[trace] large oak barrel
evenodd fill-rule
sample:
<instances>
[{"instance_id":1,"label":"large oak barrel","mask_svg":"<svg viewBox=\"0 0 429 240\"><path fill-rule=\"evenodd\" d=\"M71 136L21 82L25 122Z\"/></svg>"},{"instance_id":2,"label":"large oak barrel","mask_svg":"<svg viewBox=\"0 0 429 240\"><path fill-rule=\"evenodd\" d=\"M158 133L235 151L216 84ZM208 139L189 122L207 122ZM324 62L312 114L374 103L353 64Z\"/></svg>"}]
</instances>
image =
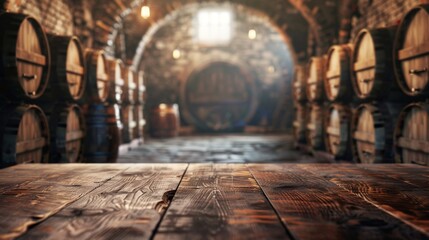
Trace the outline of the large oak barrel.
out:
<instances>
[{"instance_id":1,"label":"large oak barrel","mask_svg":"<svg viewBox=\"0 0 429 240\"><path fill-rule=\"evenodd\" d=\"M109 75L108 77L106 58L104 52L99 50L87 49L85 53L86 63L86 94L85 98L86 102L93 103L102 103L106 101L108 96L110 86L109 83Z\"/></svg>"},{"instance_id":2,"label":"large oak barrel","mask_svg":"<svg viewBox=\"0 0 429 240\"><path fill-rule=\"evenodd\" d=\"M404 96L400 92L399 88L395 81L392 66L392 52L393 32L394 28L380 28L371 30L365 29L361 30L354 40L355 44L355 48L353 56L353 80L352 82L354 91L357 97L362 100L382 100L388 97L390 101L402 101Z\"/></svg>"},{"instance_id":3,"label":"large oak barrel","mask_svg":"<svg viewBox=\"0 0 429 240\"><path fill-rule=\"evenodd\" d=\"M50 96L47 97L69 101L77 101L81 99L85 92L86 83L85 82L85 62L84 53L79 40L77 37L60 36L52 35L48 35L49 42L51 47L51 57L52 61L51 74L51 80L49 84L49 92Z\"/></svg>"},{"instance_id":4,"label":"large oak barrel","mask_svg":"<svg viewBox=\"0 0 429 240\"><path fill-rule=\"evenodd\" d=\"M135 104L144 104L145 100L145 94L146 88L144 82L144 75L143 71L139 71L134 73L134 77L136 80L136 84L137 84L135 100L136 100Z\"/></svg>"},{"instance_id":5,"label":"large oak barrel","mask_svg":"<svg viewBox=\"0 0 429 240\"><path fill-rule=\"evenodd\" d=\"M0 136L0 150L1 156L0 161L0 165L5 166L24 163L35 163L48 162L49 156L49 131L48 122L44 113L40 108L34 105L21 105L17 106L7 105L0 110Z\"/></svg>"},{"instance_id":6,"label":"large oak barrel","mask_svg":"<svg viewBox=\"0 0 429 240\"><path fill-rule=\"evenodd\" d=\"M324 81L323 81L325 73L325 63L326 61L324 57L312 57L308 64L307 71L306 92L307 99L311 102L320 102L325 100L326 98L324 85Z\"/></svg>"},{"instance_id":7,"label":"large oak barrel","mask_svg":"<svg viewBox=\"0 0 429 240\"><path fill-rule=\"evenodd\" d=\"M48 83L50 68L50 58L48 41L41 25L33 18L26 15L10 13L2 13L0 16L0 27L1 25L0 38L1 57L0 66L0 77L2 85L0 88L0 92L12 100L35 99L40 97L44 92Z\"/></svg>"},{"instance_id":8,"label":"large oak barrel","mask_svg":"<svg viewBox=\"0 0 429 240\"><path fill-rule=\"evenodd\" d=\"M52 106L45 107L48 118L51 138L50 158L50 162L57 163L74 163L82 161L82 152L86 129L84 115L80 107L74 104L69 105L64 103L60 103Z\"/></svg>"},{"instance_id":9,"label":"large oak barrel","mask_svg":"<svg viewBox=\"0 0 429 240\"><path fill-rule=\"evenodd\" d=\"M296 65L295 68L295 72L293 82L293 98L295 102L304 102L307 100L306 93L306 66L304 65Z\"/></svg>"},{"instance_id":10,"label":"large oak barrel","mask_svg":"<svg viewBox=\"0 0 429 240\"><path fill-rule=\"evenodd\" d=\"M328 52L327 56L325 77L324 80L325 92L327 99L333 102L348 102L353 95L351 84L351 72L350 68L352 51L351 45L347 44L337 45L331 47Z\"/></svg>"},{"instance_id":11,"label":"large oak barrel","mask_svg":"<svg viewBox=\"0 0 429 240\"><path fill-rule=\"evenodd\" d=\"M122 125L123 123L122 136L122 142L125 143L129 143L132 141L133 137L134 129L137 125L134 118L134 112L133 105L122 105L120 106Z\"/></svg>"},{"instance_id":12,"label":"large oak barrel","mask_svg":"<svg viewBox=\"0 0 429 240\"><path fill-rule=\"evenodd\" d=\"M404 108L400 115L395 131L395 145L397 162L411 163L415 163L429 166L429 103L413 103Z\"/></svg>"},{"instance_id":13,"label":"large oak barrel","mask_svg":"<svg viewBox=\"0 0 429 240\"><path fill-rule=\"evenodd\" d=\"M306 142L306 137L307 109L305 105L297 105L293 108L295 108L295 119L293 123L293 127L294 139L296 144L305 144Z\"/></svg>"},{"instance_id":14,"label":"large oak barrel","mask_svg":"<svg viewBox=\"0 0 429 240\"><path fill-rule=\"evenodd\" d=\"M337 159L346 159L350 151L350 127L352 115L351 110L348 106L340 104L332 104L328 109L324 123L326 132L325 137L326 150L331 154Z\"/></svg>"},{"instance_id":15,"label":"large oak barrel","mask_svg":"<svg viewBox=\"0 0 429 240\"><path fill-rule=\"evenodd\" d=\"M122 101L122 103L130 104L134 104L137 101L136 96L136 91L138 91L137 85L136 81L139 79L135 78L135 74L133 70L129 67L125 67L124 78L125 82L123 90Z\"/></svg>"},{"instance_id":16,"label":"large oak barrel","mask_svg":"<svg viewBox=\"0 0 429 240\"><path fill-rule=\"evenodd\" d=\"M253 117L257 107L258 101L256 85L252 75L247 68L232 63L224 62L213 62L195 70L192 73L182 86L181 99L181 106L184 111L184 118L190 123L196 126L198 130L212 132L243 131L247 123Z\"/></svg>"},{"instance_id":17,"label":"large oak barrel","mask_svg":"<svg viewBox=\"0 0 429 240\"><path fill-rule=\"evenodd\" d=\"M173 137L177 136L179 131L180 125L180 121L179 110L177 104L160 104L157 108L152 109L150 119L151 134L153 137L164 138Z\"/></svg>"},{"instance_id":18,"label":"large oak barrel","mask_svg":"<svg viewBox=\"0 0 429 240\"><path fill-rule=\"evenodd\" d=\"M324 120L324 107L321 105L314 104L310 104L308 107L308 112L306 128L306 138L308 146L309 146L314 150L323 150L325 149L324 138L324 132L325 134L323 122Z\"/></svg>"},{"instance_id":19,"label":"large oak barrel","mask_svg":"<svg viewBox=\"0 0 429 240\"><path fill-rule=\"evenodd\" d=\"M123 88L125 84L124 77L123 79L124 71L124 66L122 61L118 59L107 59L107 70L109 78L109 84L110 84L108 96L108 102L112 104L119 104L122 102L124 91L123 93Z\"/></svg>"},{"instance_id":20,"label":"large oak barrel","mask_svg":"<svg viewBox=\"0 0 429 240\"><path fill-rule=\"evenodd\" d=\"M133 115L136 125L133 131L133 138L135 139L142 138L143 136L143 131L145 123L144 117L143 114L143 106L141 105L133 105Z\"/></svg>"},{"instance_id":21,"label":"large oak barrel","mask_svg":"<svg viewBox=\"0 0 429 240\"><path fill-rule=\"evenodd\" d=\"M354 156L357 161L363 163L372 163L393 162L394 158L393 151L393 133L395 121L398 116L398 112L400 108L396 105L390 104L363 104L357 108L352 121L351 131L352 139L352 144Z\"/></svg>"},{"instance_id":22,"label":"large oak barrel","mask_svg":"<svg viewBox=\"0 0 429 240\"><path fill-rule=\"evenodd\" d=\"M422 97L429 96L429 38L429 4L421 5L410 10L404 17L400 25L396 35L394 48L395 52L395 71L399 85L404 93L411 96L420 96Z\"/></svg>"},{"instance_id":23,"label":"large oak barrel","mask_svg":"<svg viewBox=\"0 0 429 240\"><path fill-rule=\"evenodd\" d=\"M91 104L88 108L86 116L87 129L87 134L84 154L85 162L94 163L109 163L116 162L118 155L118 151L120 143L120 135L117 123L116 115L114 106L101 104Z\"/></svg>"}]
</instances>

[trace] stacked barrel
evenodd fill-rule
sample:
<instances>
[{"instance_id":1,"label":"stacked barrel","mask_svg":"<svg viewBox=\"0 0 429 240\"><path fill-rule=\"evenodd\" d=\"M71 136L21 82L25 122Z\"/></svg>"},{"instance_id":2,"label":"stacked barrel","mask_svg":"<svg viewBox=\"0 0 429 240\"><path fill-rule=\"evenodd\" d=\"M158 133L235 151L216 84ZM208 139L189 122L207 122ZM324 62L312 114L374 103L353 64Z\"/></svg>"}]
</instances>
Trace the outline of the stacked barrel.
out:
<instances>
[{"instance_id":1,"label":"stacked barrel","mask_svg":"<svg viewBox=\"0 0 429 240\"><path fill-rule=\"evenodd\" d=\"M305 65L297 65L295 68L295 73L293 83L293 98L294 102L295 118L293 122L293 131L295 142L296 147L306 144L306 129L307 105L308 101L306 95L306 69Z\"/></svg>"},{"instance_id":2,"label":"stacked barrel","mask_svg":"<svg viewBox=\"0 0 429 240\"><path fill-rule=\"evenodd\" d=\"M397 162L414 163L429 165L429 106L428 102L429 90L429 73L428 69L429 57L429 33L428 29L429 15L429 5L421 5L411 10L404 18L400 25L395 27L361 30L354 40L352 44L338 45L332 46L327 53L325 64L322 57L314 57L310 59L307 72L307 97L310 103L307 107L307 126L305 130L307 137L307 145L315 151L321 151L324 145L327 152L337 159L352 159L357 162L366 163L378 163ZM302 125L303 117L298 110L297 120L294 124L295 129ZM302 141L302 135L295 134L297 141ZM322 129L318 128L321 124L325 125ZM322 68L322 77L318 77ZM300 74L297 68L296 77ZM326 99L328 103L323 103Z\"/></svg>"},{"instance_id":3,"label":"stacked barrel","mask_svg":"<svg viewBox=\"0 0 429 240\"><path fill-rule=\"evenodd\" d=\"M42 27L37 20L27 15L12 13L1 13L0 18L1 29L0 34L1 59L0 64L0 77L2 85L0 92L0 167L23 163L31 163L107 162L116 162L120 140L119 128L122 126L119 105L123 101L124 85L129 93L124 101L129 112L128 116L139 116L124 124L130 132L129 139L141 138L144 121L141 115L144 89L142 75L129 71L127 86L123 79L124 70L119 60L108 60L102 51L90 49L84 51L78 38L73 36L61 36L45 34Z\"/></svg>"}]
</instances>

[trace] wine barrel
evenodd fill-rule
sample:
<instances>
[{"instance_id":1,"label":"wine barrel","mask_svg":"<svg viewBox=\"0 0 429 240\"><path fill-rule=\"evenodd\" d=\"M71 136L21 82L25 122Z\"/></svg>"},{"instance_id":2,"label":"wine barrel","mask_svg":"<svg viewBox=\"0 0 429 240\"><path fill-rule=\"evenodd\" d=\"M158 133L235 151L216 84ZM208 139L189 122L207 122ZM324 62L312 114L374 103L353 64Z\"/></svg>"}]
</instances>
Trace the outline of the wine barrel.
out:
<instances>
[{"instance_id":1,"label":"wine barrel","mask_svg":"<svg viewBox=\"0 0 429 240\"><path fill-rule=\"evenodd\" d=\"M429 60L429 33L427 30L429 27L429 4L425 4L416 7L410 10L404 17L400 25L395 38L394 48L395 60L395 71L398 83L402 91L409 96L420 97L425 97L429 96L429 68L428 64Z\"/></svg>"},{"instance_id":2,"label":"wine barrel","mask_svg":"<svg viewBox=\"0 0 429 240\"><path fill-rule=\"evenodd\" d=\"M152 109L150 119L151 135L154 137L162 138L177 137L180 126L180 121L178 105L176 104L160 104L157 108Z\"/></svg>"},{"instance_id":3,"label":"wine barrel","mask_svg":"<svg viewBox=\"0 0 429 240\"><path fill-rule=\"evenodd\" d=\"M133 115L136 125L133 132L133 137L134 139L138 139L143 137L143 131L145 123L145 121L143 115L143 106L141 105L133 105Z\"/></svg>"},{"instance_id":4,"label":"wine barrel","mask_svg":"<svg viewBox=\"0 0 429 240\"><path fill-rule=\"evenodd\" d=\"M48 35L49 42L51 47L51 57L52 61L51 74L51 80L49 86L49 96L45 97L52 99L59 99L67 101L77 101L81 99L85 92L86 83L85 82L85 60L83 51L79 39L76 37Z\"/></svg>"},{"instance_id":5,"label":"wine barrel","mask_svg":"<svg viewBox=\"0 0 429 240\"><path fill-rule=\"evenodd\" d=\"M122 103L122 99L123 99L122 95L126 93L123 92L123 87L125 84L124 77L123 79L124 66L121 60L117 59L107 59L107 70L109 78L109 84L110 84L108 96L107 101L112 104L118 104Z\"/></svg>"},{"instance_id":6,"label":"wine barrel","mask_svg":"<svg viewBox=\"0 0 429 240\"><path fill-rule=\"evenodd\" d=\"M306 136L307 144L314 150L323 150L325 149L324 138L324 129L323 120L324 108L322 105L310 104L308 107L308 112L306 130Z\"/></svg>"},{"instance_id":7,"label":"wine barrel","mask_svg":"<svg viewBox=\"0 0 429 240\"><path fill-rule=\"evenodd\" d=\"M136 81L137 86L136 97L135 95L136 102L134 103L139 104L144 104L145 100L145 94L146 88L144 84L144 75L143 71L139 71L134 73L135 74L134 78L138 81Z\"/></svg>"},{"instance_id":8,"label":"wine barrel","mask_svg":"<svg viewBox=\"0 0 429 240\"><path fill-rule=\"evenodd\" d=\"M0 93L13 100L29 100L39 98L44 92L48 83L50 71L50 58L48 41L43 29L36 19L26 15L11 13L2 13L0 16L0 24L2 29L0 32L1 59L0 64L0 77L2 84L0 89Z\"/></svg>"},{"instance_id":9,"label":"wine barrel","mask_svg":"<svg viewBox=\"0 0 429 240\"><path fill-rule=\"evenodd\" d=\"M352 121L351 132L353 152L356 160L361 163L381 163L392 162L394 158L393 151L393 133L395 120L397 119L400 107L392 104L382 104L379 103L375 104L362 104L357 108Z\"/></svg>"},{"instance_id":10,"label":"wine barrel","mask_svg":"<svg viewBox=\"0 0 429 240\"><path fill-rule=\"evenodd\" d=\"M337 45L331 47L328 52L327 56L325 77L324 78L325 94L328 100L335 102L349 102L353 96L351 84L351 61L352 49L351 45L347 44Z\"/></svg>"},{"instance_id":11,"label":"wine barrel","mask_svg":"<svg viewBox=\"0 0 429 240\"><path fill-rule=\"evenodd\" d=\"M122 105L120 106L121 114L121 118L123 126L122 133L122 142L125 143L129 143L133 140L133 136L134 128L135 128L137 124L134 120L134 110L132 105Z\"/></svg>"},{"instance_id":12,"label":"wine barrel","mask_svg":"<svg viewBox=\"0 0 429 240\"><path fill-rule=\"evenodd\" d=\"M325 62L326 62L324 57L312 57L309 62L307 68L308 74L307 72L306 93L307 99L311 102L323 102L326 98L323 78L324 80Z\"/></svg>"},{"instance_id":13,"label":"wine barrel","mask_svg":"<svg viewBox=\"0 0 429 240\"><path fill-rule=\"evenodd\" d=\"M296 65L295 68L295 73L293 81L293 98L295 102L304 102L307 100L306 93L306 69L305 65Z\"/></svg>"},{"instance_id":14,"label":"wine barrel","mask_svg":"<svg viewBox=\"0 0 429 240\"><path fill-rule=\"evenodd\" d=\"M48 162L49 156L49 131L48 122L44 113L40 108L34 105L18 105L20 106L7 105L1 110L0 115L2 116L0 119L0 150L1 154L0 163L1 167L9 166L14 164L29 163L35 163Z\"/></svg>"},{"instance_id":15,"label":"wine barrel","mask_svg":"<svg viewBox=\"0 0 429 240\"><path fill-rule=\"evenodd\" d=\"M337 159L345 159L350 151L350 137L349 137L351 118L352 116L351 109L347 106L340 104L333 104L329 107L325 117L325 122L324 120L326 135L325 133L325 138L326 150L331 154Z\"/></svg>"},{"instance_id":16,"label":"wine barrel","mask_svg":"<svg viewBox=\"0 0 429 240\"><path fill-rule=\"evenodd\" d=\"M295 119L293 123L293 129L295 144L305 144L306 142L306 128L307 118L306 120L307 114L307 109L305 105L297 105L293 108L295 108Z\"/></svg>"},{"instance_id":17,"label":"wine barrel","mask_svg":"<svg viewBox=\"0 0 429 240\"><path fill-rule=\"evenodd\" d=\"M102 103L106 101L108 96L109 90L109 77L107 71L107 67L106 58L104 52L102 51L91 49L87 49L85 53L86 65L87 69L86 74L86 88L85 101L91 103Z\"/></svg>"},{"instance_id":18,"label":"wine barrel","mask_svg":"<svg viewBox=\"0 0 429 240\"><path fill-rule=\"evenodd\" d=\"M118 155L120 136L116 118L114 106L109 105L107 106L99 103L89 105L86 116L87 134L84 154L85 162L94 163L111 163L116 162Z\"/></svg>"},{"instance_id":19,"label":"wine barrel","mask_svg":"<svg viewBox=\"0 0 429 240\"><path fill-rule=\"evenodd\" d=\"M254 116L258 103L257 91L255 81L249 69L233 63L223 62L212 62L196 69L192 73L182 86L181 97L181 105L184 110L184 118L190 123L196 126L199 131L212 132L222 132L243 131L247 123Z\"/></svg>"},{"instance_id":20,"label":"wine barrel","mask_svg":"<svg viewBox=\"0 0 429 240\"><path fill-rule=\"evenodd\" d=\"M402 101L404 96L400 91L395 81L392 66L392 52L393 32L395 28L380 28L371 30L365 29L361 30L354 40L355 48L353 56L353 62L352 81L355 94L360 100L384 100L389 98L389 101Z\"/></svg>"},{"instance_id":21,"label":"wine barrel","mask_svg":"<svg viewBox=\"0 0 429 240\"><path fill-rule=\"evenodd\" d=\"M135 74L131 68L129 67L125 67L124 77L125 81L124 87L123 88L122 103L129 104L133 104L137 101L136 96L136 91L138 91L137 85L136 81L139 79L135 78Z\"/></svg>"},{"instance_id":22,"label":"wine barrel","mask_svg":"<svg viewBox=\"0 0 429 240\"><path fill-rule=\"evenodd\" d=\"M395 142L396 158L397 162L410 163L414 163L429 166L429 103L413 103L404 108L400 115L395 131Z\"/></svg>"},{"instance_id":23,"label":"wine barrel","mask_svg":"<svg viewBox=\"0 0 429 240\"><path fill-rule=\"evenodd\" d=\"M55 163L74 163L82 161L82 152L86 129L84 117L82 110L78 105L73 104L69 105L64 103L60 103L50 106L45 106L44 108L48 118L51 138L50 158L50 162Z\"/></svg>"}]
</instances>

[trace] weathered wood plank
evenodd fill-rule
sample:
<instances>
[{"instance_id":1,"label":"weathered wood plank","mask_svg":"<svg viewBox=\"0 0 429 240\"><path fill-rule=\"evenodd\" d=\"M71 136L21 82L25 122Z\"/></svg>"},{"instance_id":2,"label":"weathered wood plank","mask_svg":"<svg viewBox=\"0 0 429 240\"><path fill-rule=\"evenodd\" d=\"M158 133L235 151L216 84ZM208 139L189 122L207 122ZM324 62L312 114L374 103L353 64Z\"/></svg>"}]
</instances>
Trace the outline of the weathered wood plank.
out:
<instances>
[{"instance_id":1,"label":"weathered wood plank","mask_svg":"<svg viewBox=\"0 0 429 240\"><path fill-rule=\"evenodd\" d=\"M427 239L425 235L360 198L341 188L334 183L303 169L299 165L287 164L250 164L249 168L289 230L294 238L301 239ZM337 165L326 165L334 167Z\"/></svg>"},{"instance_id":2,"label":"weathered wood plank","mask_svg":"<svg viewBox=\"0 0 429 240\"><path fill-rule=\"evenodd\" d=\"M112 239L116 238L125 239L149 239L171 199L188 165L184 164L136 164L113 178L95 190L76 201L45 221L37 225L24 235L21 239Z\"/></svg>"},{"instance_id":3,"label":"weathered wood plank","mask_svg":"<svg viewBox=\"0 0 429 240\"><path fill-rule=\"evenodd\" d=\"M38 171L39 168L45 169L47 165L27 164L18 169L26 168L35 175L39 174L41 177L35 176L35 181L29 181L24 184L15 185L15 187L4 192L0 196L0 239L14 238L26 232L28 227L42 221L57 212L68 204L91 191L112 177L129 167L128 165L104 165L100 166L87 164L63 165L49 165L52 169L56 169L56 173L53 173L47 177L43 176L44 171ZM1 176L3 171L0 171Z\"/></svg>"},{"instance_id":4,"label":"weathered wood plank","mask_svg":"<svg viewBox=\"0 0 429 240\"><path fill-rule=\"evenodd\" d=\"M289 239L286 230L272 208L248 170L244 164L192 164L188 169L169 208L161 223L157 233L154 239Z\"/></svg>"},{"instance_id":5,"label":"weathered wood plank","mask_svg":"<svg viewBox=\"0 0 429 240\"><path fill-rule=\"evenodd\" d=\"M416 187L397 180L376 172L372 172L358 167L354 165L339 165L331 166L320 164L315 165L306 165L301 167L330 181L333 182L344 189L362 198L366 201L383 210L395 217L400 219L417 230L429 235L429 180L425 188ZM382 165L386 168L389 168L389 165Z\"/></svg>"}]
</instances>

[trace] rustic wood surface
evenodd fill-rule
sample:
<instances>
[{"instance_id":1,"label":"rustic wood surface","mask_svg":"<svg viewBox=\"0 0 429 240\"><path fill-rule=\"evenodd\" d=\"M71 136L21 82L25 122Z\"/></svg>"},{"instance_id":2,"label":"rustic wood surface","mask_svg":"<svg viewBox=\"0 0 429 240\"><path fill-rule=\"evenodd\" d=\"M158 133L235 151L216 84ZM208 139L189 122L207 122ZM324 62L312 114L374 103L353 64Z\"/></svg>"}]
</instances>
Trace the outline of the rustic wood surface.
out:
<instances>
[{"instance_id":1,"label":"rustic wood surface","mask_svg":"<svg viewBox=\"0 0 429 240\"><path fill-rule=\"evenodd\" d=\"M26 164L0 170L0 239L222 239L429 239L429 167L409 164L287 164L283 163L269 164L224 164L216 163L194 164L176 164Z\"/></svg>"}]
</instances>

